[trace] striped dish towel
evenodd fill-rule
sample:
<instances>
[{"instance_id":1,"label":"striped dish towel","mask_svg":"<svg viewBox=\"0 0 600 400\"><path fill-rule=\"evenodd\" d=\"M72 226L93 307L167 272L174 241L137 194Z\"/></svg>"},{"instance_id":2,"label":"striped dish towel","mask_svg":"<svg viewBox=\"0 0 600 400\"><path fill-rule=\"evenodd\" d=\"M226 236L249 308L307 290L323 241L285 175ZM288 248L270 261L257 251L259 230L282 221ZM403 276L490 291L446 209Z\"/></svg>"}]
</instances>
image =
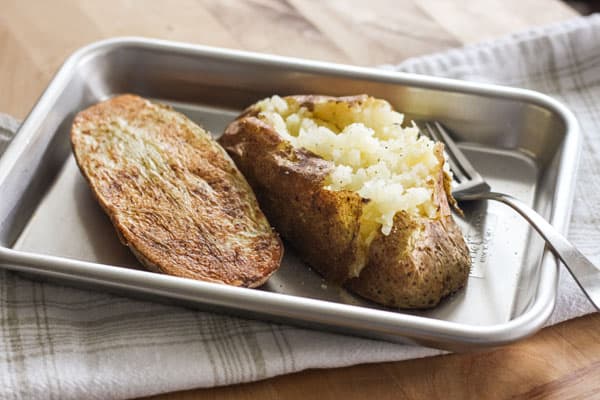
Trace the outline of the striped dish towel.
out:
<instances>
[{"instance_id":1,"label":"striped dish towel","mask_svg":"<svg viewBox=\"0 0 600 400\"><path fill-rule=\"evenodd\" d=\"M101 398L127 398L192 388L224 385L260 379L310 368L338 367L361 363L399 360L435 355L440 351L419 347L393 344L241 319L132 300L107 294L84 291L26 280L12 273L0 270L0 399L53 398L60 399ZM600 17L592 16L509 36L501 39L434 55L409 60L397 66L386 66L397 70L529 88L549 94L564 102L575 112L581 124L585 140L578 180L587 184L577 186L570 238L595 262L600 264L600 225L600 194L595 188L600 187L600 68ZM562 268L558 304L550 323L589 313L592 309ZM15 120L0 115L0 153L18 126Z\"/></svg>"}]
</instances>

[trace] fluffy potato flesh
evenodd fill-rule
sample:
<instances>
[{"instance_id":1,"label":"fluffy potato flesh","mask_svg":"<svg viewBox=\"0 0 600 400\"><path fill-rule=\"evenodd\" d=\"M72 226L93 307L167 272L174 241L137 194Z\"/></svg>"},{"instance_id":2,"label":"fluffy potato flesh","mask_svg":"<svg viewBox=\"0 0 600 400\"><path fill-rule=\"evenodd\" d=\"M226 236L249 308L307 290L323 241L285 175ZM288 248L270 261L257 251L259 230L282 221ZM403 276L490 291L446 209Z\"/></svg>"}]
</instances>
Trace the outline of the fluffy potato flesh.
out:
<instances>
[{"instance_id":1,"label":"fluffy potato flesh","mask_svg":"<svg viewBox=\"0 0 600 400\"><path fill-rule=\"evenodd\" d=\"M403 127L403 115L393 110L388 102L368 96L361 102L319 102L309 108L292 97L284 98L274 96L257 103L258 116L274 128L283 139L288 141L296 148L306 149L326 160L333 162L335 166L325 182L325 190L355 192L363 199L368 200L363 208L360 220L360 246L364 255L379 230L384 235L390 235L394 222L394 216L402 210L411 216L434 218L439 210L433 198L436 177L443 163L436 154L434 142L420 134L415 126ZM357 277L365 265L366 257L361 257L350 272L350 277Z\"/></svg>"}]
</instances>

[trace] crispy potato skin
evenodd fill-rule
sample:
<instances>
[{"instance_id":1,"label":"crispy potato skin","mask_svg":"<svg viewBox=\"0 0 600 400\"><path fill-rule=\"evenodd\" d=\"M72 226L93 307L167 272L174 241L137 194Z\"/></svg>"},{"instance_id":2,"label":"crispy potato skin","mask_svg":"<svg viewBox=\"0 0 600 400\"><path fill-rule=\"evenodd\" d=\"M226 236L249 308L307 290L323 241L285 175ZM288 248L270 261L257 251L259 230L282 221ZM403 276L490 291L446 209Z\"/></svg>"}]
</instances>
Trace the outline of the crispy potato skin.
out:
<instances>
[{"instance_id":1,"label":"crispy potato skin","mask_svg":"<svg viewBox=\"0 0 600 400\"><path fill-rule=\"evenodd\" d=\"M357 194L349 192L333 192L322 189L324 180L332 170L333 164L306 151L293 148L289 142L285 141L269 126L262 121L252 116L248 116L231 123L219 141L227 151L247 178L256 193L259 203L280 234L294 245L305 260L331 281L343 283L348 275L348 267L356 261L356 251L359 225L358 221L362 208L362 201Z\"/></svg>"},{"instance_id":2,"label":"crispy potato skin","mask_svg":"<svg viewBox=\"0 0 600 400\"><path fill-rule=\"evenodd\" d=\"M412 217L402 212L395 214L394 225L390 234L386 236L379 232L370 247L367 265L361 272L359 277L347 280L347 287L364 297L392 307L411 308L425 308L437 305L442 298L454 292L463 286L468 278L470 263L469 252L461 232L452 217L444 186L443 172L441 170L436 189L436 200L439 205L439 216L434 219Z\"/></svg>"},{"instance_id":3,"label":"crispy potato skin","mask_svg":"<svg viewBox=\"0 0 600 400\"><path fill-rule=\"evenodd\" d=\"M76 160L94 195L114 225L120 239L148 269L176 276L246 287L260 286L279 267L283 252L281 241L264 216L249 185L223 149L211 139L209 134L182 115L165 106L157 105L137 96L122 95L90 107L77 115L72 126L71 141Z\"/></svg>"},{"instance_id":4,"label":"crispy potato skin","mask_svg":"<svg viewBox=\"0 0 600 400\"><path fill-rule=\"evenodd\" d=\"M362 249L358 242L359 222L365 200L355 193L347 191L330 191L323 188L325 180L334 167L333 163L302 149L295 149L270 126L258 118L259 111L256 106L251 106L227 127L220 141L252 186L266 215L282 236L294 246L305 261L329 280L344 285L361 296L381 304L396 308L426 308L436 306L442 298L464 286L468 276L470 265L469 251L462 235L451 214L450 204L455 204L450 192L449 182L441 168L435 185L434 200L438 205L439 213L434 219L412 217L403 212L396 213L391 234L386 236L379 232L367 251ZM326 102L343 102L360 105L367 95L338 98L312 95L290 96L297 102L312 110ZM357 277L351 278L352 265L366 259L366 265ZM436 155L443 161L443 144L436 144Z\"/></svg>"}]
</instances>

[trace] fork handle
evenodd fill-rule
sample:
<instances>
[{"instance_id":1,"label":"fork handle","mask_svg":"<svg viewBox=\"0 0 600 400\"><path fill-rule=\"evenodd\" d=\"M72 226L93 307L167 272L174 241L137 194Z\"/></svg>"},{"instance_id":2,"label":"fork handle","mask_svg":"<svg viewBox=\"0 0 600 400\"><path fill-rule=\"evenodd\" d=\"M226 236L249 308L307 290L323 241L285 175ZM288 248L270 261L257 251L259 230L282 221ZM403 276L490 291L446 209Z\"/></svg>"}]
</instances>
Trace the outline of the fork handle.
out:
<instances>
[{"instance_id":1,"label":"fork handle","mask_svg":"<svg viewBox=\"0 0 600 400\"><path fill-rule=\"evenodd\" d=\"M580 287L596 309L600 310L600 269L596 266L586 257L570 242L539 214L530 207L521 201L511 196L505 194L493 192L487 192L474 195L464 195L460 196L460 200L467 200L486 199L499 201L511 207L525 218L545 240L550 248L564 264Z\"/></svg>"}]
</instances>

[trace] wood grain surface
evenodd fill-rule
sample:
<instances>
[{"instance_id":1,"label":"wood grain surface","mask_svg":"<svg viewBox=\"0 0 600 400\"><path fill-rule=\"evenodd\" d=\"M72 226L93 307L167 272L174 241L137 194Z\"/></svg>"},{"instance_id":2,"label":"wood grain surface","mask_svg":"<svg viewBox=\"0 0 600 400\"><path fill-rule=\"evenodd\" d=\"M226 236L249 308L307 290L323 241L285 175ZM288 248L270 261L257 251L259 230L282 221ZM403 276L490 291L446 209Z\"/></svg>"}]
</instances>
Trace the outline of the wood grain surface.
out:
<instances>
[{"instance_id":1,"label":"wood grain surface","mask_svg":"<svg viewBox=\"0 0 600 400\"><path fill-rule=\"evenodd\" d=\"M360 65L373 65L399 62L407 58L496 37L532 26L564 20L577 14L561 2L553 0L380 0L358 1L330 0L323 1L281 0L181 0L177 2L133 0L88 0L22 1L0 0L0 110L24 118L65 58L77 48L90 42L111 36L136 35ZM457 354L403 362L363 365L347 368L306 371L247 384L160 395L152 399L238 398L267 400L280 398L301 399L317 396L321 399L406 398L416 399L445 398L485 398L562 399L600 398L600 316L592 315L545 329L536 335L513 345L477 353Z\"/></svg>"}]
</instances>

